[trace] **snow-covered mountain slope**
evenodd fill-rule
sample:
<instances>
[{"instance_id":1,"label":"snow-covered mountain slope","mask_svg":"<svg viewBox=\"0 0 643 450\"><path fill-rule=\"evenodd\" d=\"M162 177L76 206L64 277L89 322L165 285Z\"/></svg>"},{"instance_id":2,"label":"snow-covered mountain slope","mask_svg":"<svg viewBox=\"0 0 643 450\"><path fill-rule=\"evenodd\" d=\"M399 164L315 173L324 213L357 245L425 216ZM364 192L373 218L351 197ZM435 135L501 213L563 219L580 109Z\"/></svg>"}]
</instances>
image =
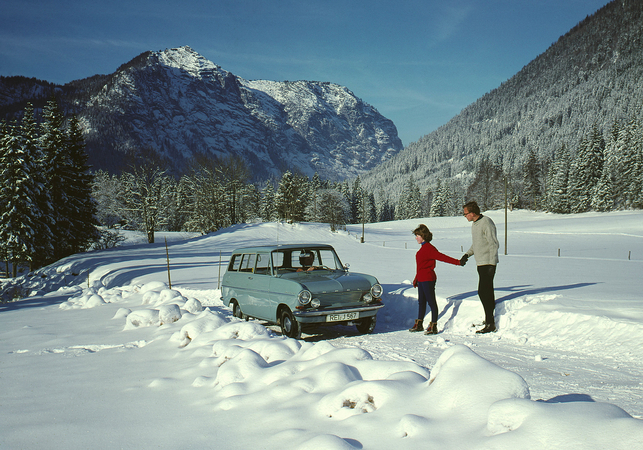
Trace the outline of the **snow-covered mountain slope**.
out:
<instances>
[{"instance_id":1,"label":"snow-covered mountain slope","mask_svg":"<svg viewBox=\"0 0 643 450\"><path fill-rule=\"evenodd\" d=\"M643 3L639 1L612 1L561 36L559 40L508 80L470 105L446 124L415 142L408 144L404 150L361 179L362 185L366 190L373 190L385 183L388 197L397 200L411 177L422 189L436 189L438 179L452 181L453 186L466 190L485 160L490 161L511 178L520 180L530 149L542 160L551 159L564 144L573 156L581 140L590 136L593 126L597 126L607 142L616 121L624 124L641 115L643 100L643 47L640 42L643 25Z\"/></svg>"},{"instance_id":2,"label":"snow-covered mountain slope","mask_svg":"<svg viewBox=\"0 0 643 450\"><path fill-rule=\"evenodd\" d=\"M146 52L120 67L113 74L75 81L59 89L66 110L78 115L85 127L87 147L93 167L118 170L123 167L124 155L133 151L150 149L170 159L172 166L181 169L196 154L223 156L234 154L243 156L248 163L256 180L280 174L287 169L298 171L310 176L317 172L324 178L339 179L356 176L389 159L403 148L394 124L346 88L332 83L307 81L285 82L245 80L223 69L187 46L156 52ZM5 80L0 80L0 99L6 90Z\"/></svg>"}]
</instances>

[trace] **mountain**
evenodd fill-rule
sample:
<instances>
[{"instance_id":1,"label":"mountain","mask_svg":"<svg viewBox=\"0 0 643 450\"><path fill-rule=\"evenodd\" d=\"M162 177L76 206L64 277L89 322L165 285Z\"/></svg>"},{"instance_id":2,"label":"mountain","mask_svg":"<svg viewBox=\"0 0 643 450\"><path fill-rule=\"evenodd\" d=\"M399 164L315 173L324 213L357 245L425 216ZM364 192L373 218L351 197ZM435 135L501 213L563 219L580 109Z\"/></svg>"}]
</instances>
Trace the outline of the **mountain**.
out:
<instances>
[{"instance_id":1,"label":"mountain","mask_svg":"<svg viewBox=\"0 0 643 450\"><path fill-rule=\"evenodd\" d=\"M278 175L286 169L298 171L310 176L317 172L325 179L342 179L359 175L389 159L403 148L395 125L345 87L327 82L299 81L251 81L240 78L211 62L187 46L158 52L145 52L108 75L99 75L58 87L38 80L15 77L0 79L0 115L16 114L28 100L40 105L53 91L60 98L66 111L75 113L83 126L91 166L114 172L123 169L128 152L150 149L170 159L172 166L182 170L195 154L223 156L235 154L245 158L256 180Z\"/></svg>"},{"instance_id":2,"label":"mountain","mask_svg":"<svg viewBox=\"0 0 643 450\"><path fill-rule=\"evenodd\" d=\"M439 179L460 183L465 190L483 160L487 158L516 179L522 178L521 169L531 148L542 159L553 158L554 152L564 144L574 152L582 138L588 136L595 123L606 137L615 121L627 121L639 115L643 99L643 2L639 0L615 0L582 21L510 79L469 106L442 127L409 145L394 157L361 178L362 186L374 192L381 185L387 185L386 193L395 201L411 178L424 190L434 189Z\"/></svg>"}]
</instances>

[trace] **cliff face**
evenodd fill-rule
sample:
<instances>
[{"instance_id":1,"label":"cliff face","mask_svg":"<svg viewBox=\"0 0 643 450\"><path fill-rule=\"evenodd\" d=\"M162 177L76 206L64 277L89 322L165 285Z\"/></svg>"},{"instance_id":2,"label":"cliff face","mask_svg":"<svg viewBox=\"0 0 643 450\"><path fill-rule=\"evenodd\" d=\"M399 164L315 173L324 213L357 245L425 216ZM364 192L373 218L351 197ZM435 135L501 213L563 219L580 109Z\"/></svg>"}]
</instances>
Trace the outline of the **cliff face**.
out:
<instances>
[{"instance_id":1,"label":"cliff face","mask_svg":"<svg viewBox=\"0 0 643 450\"><path fill-rule=\"evenodd\" d=\"M64 86L49 86L49 96L54 90L62 100L65 111L76 113L83 125L90 162L94 167L114 171L121 170L126 153L142 149L150 149L171 160L176 169L182 169L195 154L214 155L218 157L234 154L242 156L250 166L255 180L281 174L286 169L298 171L310 176L317 172L324 178L339 180L363 174L403 149L394 124L343 86L325 82L299 81L295 82L249 81L238 77L209 61L188 47L157 52L146 52L120 67L114 74L75 81ZM46 95L34 96L28 93L42 90L26 83L19 89L9 89L6 78L0 81L0 99L6 112L19 102L36 101Z\"/></svg>"}]
</instances>

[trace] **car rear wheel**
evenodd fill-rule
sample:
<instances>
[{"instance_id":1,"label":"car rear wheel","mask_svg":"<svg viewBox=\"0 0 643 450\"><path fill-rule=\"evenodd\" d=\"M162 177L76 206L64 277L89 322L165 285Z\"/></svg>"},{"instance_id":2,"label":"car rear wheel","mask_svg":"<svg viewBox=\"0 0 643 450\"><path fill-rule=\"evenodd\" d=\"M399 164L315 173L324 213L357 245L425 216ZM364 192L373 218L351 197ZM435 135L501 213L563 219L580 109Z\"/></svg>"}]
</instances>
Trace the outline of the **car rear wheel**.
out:
<instances>
[{"instance_id":1,"label":"car rear wheel","mask_svg":"<svg viewBox=\"0 0 643 450\"><path fill-rule=\"evenodd\" d=\"M376 315L369 317L361 319L359 323L356 326L359 333L364 334L372 334L374 330L376 323Z\"/></svg>"},{"instance_id":2,"label":"car rear wheel","mask_svg":"<svg viewBox=\"0 0 643 450\"><path fill-rule=\"evenodd\" d=\"M246 317L245 316L242 312L240 307L236 301L232 301L232 306L233 316L239 318L239 319L243 319Z\"/></svg>"},{"instance_id":3,"label":"car rear wheel","mask_svg":"<svg viewBox=\"0 0 643 450\"><path fill-rule=\"evenodd\" d=\"M280 324L282 333L285 336L297 339L299 339L301 335L301 329L298 322L295 319L291 311L287 309L282 312Z\"/></svg>"}]
</instances>

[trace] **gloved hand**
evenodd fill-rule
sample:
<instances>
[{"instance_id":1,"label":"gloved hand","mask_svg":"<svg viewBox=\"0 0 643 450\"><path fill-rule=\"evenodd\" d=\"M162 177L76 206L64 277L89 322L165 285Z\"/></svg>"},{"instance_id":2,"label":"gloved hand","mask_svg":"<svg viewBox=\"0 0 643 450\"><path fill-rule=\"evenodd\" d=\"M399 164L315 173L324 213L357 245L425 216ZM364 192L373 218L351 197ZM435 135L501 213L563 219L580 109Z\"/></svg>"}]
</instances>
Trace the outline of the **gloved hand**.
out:
<instances>
[{"instance_id":1,"label":"gloved hand","mask_svg":"<svg viewBox=\"0 0 643 450\"><path fill-rule=\"evenodd\" d=\"M469 256L466 254L465 254L461 257L460 262L460 266L464 266L468 260Z\"/></svg>"}]
</instances>

